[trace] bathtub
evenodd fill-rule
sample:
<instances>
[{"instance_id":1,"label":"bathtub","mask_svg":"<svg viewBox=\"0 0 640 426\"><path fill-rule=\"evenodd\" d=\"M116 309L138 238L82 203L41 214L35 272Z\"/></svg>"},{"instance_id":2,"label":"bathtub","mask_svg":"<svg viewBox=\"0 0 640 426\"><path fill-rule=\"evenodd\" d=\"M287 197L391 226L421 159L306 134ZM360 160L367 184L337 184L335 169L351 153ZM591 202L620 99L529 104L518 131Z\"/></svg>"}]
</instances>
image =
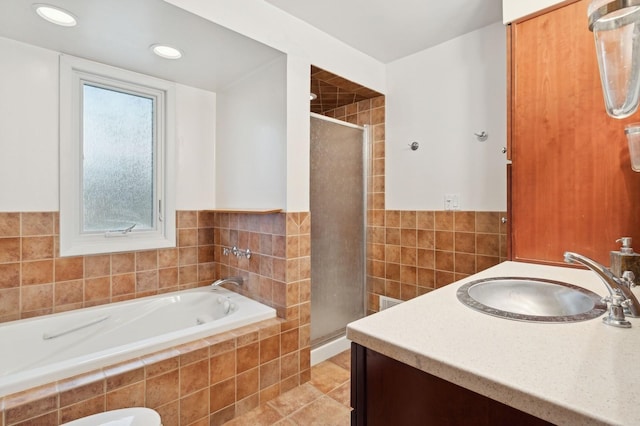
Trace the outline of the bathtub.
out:
<instances>
[{"instance_id":1,"label":"bathtub","mask_svg":"<svg viewBox=\"0 0 640 426\"><path fill-rule=\"evenodd\" d=\"M223 288L200 287L198 288L39 317L0 324L0 397L30 388L97 369L256 322L276 317L276 310L241 295Z\"/></svg>"}]
</instances>

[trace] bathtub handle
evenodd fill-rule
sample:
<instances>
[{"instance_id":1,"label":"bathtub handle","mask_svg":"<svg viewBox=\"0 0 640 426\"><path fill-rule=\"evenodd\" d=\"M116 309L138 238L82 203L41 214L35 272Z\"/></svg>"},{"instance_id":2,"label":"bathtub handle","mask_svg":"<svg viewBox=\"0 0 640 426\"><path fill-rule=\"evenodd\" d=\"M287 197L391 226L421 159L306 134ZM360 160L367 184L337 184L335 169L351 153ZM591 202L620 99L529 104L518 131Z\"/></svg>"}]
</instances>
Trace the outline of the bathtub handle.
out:
<instances>
[{"instance_id":1,"label":"bathtub handle","mask_svg":"<svg viewBox=\"0 0 640 426\"><path fill-rule=\"evenodd\" d=\"M110 315L106 315L90 321L86 323L52 334L48 333L43 333L42 338L45 340L53 339L85 328L102 322L110 318Z\"/></svg>"}]
</instances>

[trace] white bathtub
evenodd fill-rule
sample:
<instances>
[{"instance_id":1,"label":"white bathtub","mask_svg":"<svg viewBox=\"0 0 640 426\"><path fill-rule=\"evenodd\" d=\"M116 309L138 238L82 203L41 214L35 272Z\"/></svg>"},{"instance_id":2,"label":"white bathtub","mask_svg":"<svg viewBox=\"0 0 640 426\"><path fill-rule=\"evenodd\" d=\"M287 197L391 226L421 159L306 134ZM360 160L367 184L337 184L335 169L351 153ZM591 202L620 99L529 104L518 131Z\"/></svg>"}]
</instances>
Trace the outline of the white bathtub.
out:
<instances>
[{"instance_id":1,"label":"white bathtub","mask_svg":"<svg viewBox=\"0 0 640 426\"><path fill-rule=\"evenodd\" d=\"M223 288L202 287L194 289L170 293L18 321L0 324L0 397L33 387L97 369L147 354L276 316L274 309Z\"/></svg>"}]
</instances>

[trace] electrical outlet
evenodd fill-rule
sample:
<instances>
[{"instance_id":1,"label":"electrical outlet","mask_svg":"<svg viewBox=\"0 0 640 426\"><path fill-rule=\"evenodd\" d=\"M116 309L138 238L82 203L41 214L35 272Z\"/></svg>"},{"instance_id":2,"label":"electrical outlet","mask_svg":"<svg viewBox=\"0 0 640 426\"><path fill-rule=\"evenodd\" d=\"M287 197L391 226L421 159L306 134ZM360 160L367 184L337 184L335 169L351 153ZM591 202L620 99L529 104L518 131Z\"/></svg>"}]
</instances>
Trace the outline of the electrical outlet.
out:
<instances>
[{"instance_id":1,"label":"electrical outlet","mask_svg":"<svg viewBox=\"0 0 640 426\"><path fill-rule=\"evenodd\" d=\"M445 194L444 197L444 210L447 211L460 210L459 198L459 194Z\"/></svg>"}]
</instances>

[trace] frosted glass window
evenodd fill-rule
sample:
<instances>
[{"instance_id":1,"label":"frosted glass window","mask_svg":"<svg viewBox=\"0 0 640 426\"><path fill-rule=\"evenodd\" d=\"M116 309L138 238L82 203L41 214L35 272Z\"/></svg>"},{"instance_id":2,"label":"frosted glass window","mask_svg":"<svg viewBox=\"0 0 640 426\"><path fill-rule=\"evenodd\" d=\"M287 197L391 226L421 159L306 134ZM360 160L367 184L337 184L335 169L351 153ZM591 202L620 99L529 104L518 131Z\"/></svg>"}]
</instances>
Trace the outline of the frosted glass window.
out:
<instances>
[{"instance_id":1,"label":"frosted glass window","mask_svg":"<svg viewBox=\"0 0 640 426\"><path fill-rule=\"evenodd\" d=\"M133 231L154 228L154 108L155 100L152 98L83 83L83 174L82 178L83 206L83 232L94 232L126 229L134 226Z\"/></svg>"},{"instance_id":2,"label":"frosted glass window","mask_svg":"<svg viewBox=\"0 0 640 426\"><path fill-rule=\"evenodd\" d=\"M176 247L175 173L175 83L150 76L62 54L60 60L60 255L69 256Z\"/></svg>"}]
</instances>

